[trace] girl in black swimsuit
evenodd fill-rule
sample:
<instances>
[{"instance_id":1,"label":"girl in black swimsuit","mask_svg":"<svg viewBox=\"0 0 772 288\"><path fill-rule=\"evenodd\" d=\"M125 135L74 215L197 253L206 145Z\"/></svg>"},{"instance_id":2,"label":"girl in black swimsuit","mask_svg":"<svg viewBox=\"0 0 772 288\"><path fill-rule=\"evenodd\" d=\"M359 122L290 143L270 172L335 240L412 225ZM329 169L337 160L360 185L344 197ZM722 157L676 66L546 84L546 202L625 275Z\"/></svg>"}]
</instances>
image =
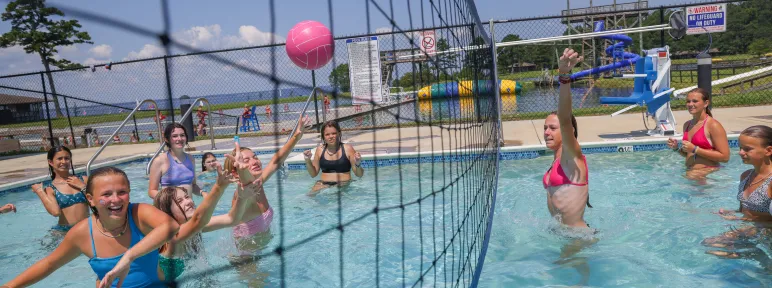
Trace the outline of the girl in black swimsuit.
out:
<instances>
[{"instance_id":1,"label":"girl in black swimsuit","mask_svg":"<svg viewBox=\"0 0 772 288\"><path fill-rule=\"evenodd\" d=\"M311 177L316 177L321 170L321 179L316 183L312 189L312 193L332 186L346 183L350 181L352 171L358 177L362 177L364 172L361 166L361 155L350 145L341 142L341 131L336 121L327 121L322 128L324 143L318 147L314 154L310 149L304 152L306 168Z\"/></svg>"}]
</instances>

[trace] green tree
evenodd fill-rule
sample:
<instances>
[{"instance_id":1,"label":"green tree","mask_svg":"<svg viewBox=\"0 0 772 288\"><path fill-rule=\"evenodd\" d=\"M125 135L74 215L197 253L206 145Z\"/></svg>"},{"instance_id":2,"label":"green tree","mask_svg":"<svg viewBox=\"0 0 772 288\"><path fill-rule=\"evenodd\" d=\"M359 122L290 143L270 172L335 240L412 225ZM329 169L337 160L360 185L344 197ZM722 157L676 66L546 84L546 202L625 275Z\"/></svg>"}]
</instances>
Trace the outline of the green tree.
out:
<instances>
[{"instance_id":1,"label":"green tree","mask_svg":"<svg viewBox=\"0 0 772 288\"><path fill-rule=\"evenodd\" d=\"M333 69L328 77L330 83L335 87L339 89L343 92L350 92L350 84L349 65L346 63L339 65Z\"/></svg>"},{"instance_id":2,"label":"green tree","mask_svg":"<svg viewBox=\"0 0 772 288\"><path fill-rule=\"evenodd\" d=\"M749 53L760 57L761 56L769 52L772 52L772 40L768 39L755 39L749 46Z\"/></svg>"},{"instance_id":3,"label":"green tree","mask_svg":"<svg viewBox=\"0 0 772 288\"><path fill-rule=\"evenodd\" d=\"M436 60L437 64L430 62L431 68L435 70L435 74L438 70L445 71L448 69L458 68L457 57L458 59L458 52L450 52L446 53L440 53L436 54ZM441 38L437 41L436 50L437 52L447 51L450 47L447 40L445 38Z\"/></svg>"},{"instance_id":4,"label":"green tree","mask_svg":"<svg viewBox=\"0 0 772 288\"><path fill-rule=\"evenodd\" d=\"M57 8L45 6L45 0L19 0L8 3L2 16L2 21L11 21L11 30L0 36L0 47L5 48L13 46L22 46L25 52L29 54L38 54L45 69L55 104L57 118L63 116L58 99L50 67L52 65L59 68L76 68L84 66L65 59L55 59L58 52L57 47L84 43L93 44L89 33L78 31L82 27L77 20L52 20L55 16L64 17L64 13Z\"/></svg>"}]
</instances>

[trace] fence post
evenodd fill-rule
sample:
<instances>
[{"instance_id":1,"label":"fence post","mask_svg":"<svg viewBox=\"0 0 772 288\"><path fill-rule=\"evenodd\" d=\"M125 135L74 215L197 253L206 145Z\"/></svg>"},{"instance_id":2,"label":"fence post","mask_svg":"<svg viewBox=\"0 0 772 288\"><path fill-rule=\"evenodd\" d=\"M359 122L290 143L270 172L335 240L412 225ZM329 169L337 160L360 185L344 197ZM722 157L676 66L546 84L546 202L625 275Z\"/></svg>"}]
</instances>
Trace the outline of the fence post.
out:
<instances>
[{"instance_id":1,"label":"fence post","mask_svg":"<svg viewBox=\"0 0 772 288\"><path fill-rule=\"evenodd\" d=\"M168 56L164 54L164 60L165 74L167 90L167 95L169 103L168 106L169 114L170 112L171 122L173 123L175 122L174 111L172 93L171 83L170 78L168 64ZM159 115L159 122L161 121ZM159 109L160 111L160 106Z\"/></svg>"},{"instance_id":2,"label":"fence post","mask_svg":"<svg viewBox=\"0 0 772 288\"><path fill-rule=\"evenodd\" d=\"M134 132L135 136L137 139L138 142L139 140L139 136L137 124L136 119L136 114L134 115L132 115L135 128Z\"/></svg>"},{"instance_id":3,"label":"fence post","mask_svg":"<svg viewBox=\"0 0 772 288\"><path fill-rule=\"evenodd\" d=\"M660 24L665 24L664 11L665 13L663 6L660 6L659 10L660 14ZM660 47L665 47L665 34L664 30L661 30L660 33Z\"/></svg>"},{"instance_id":4,"label":"fence post","mask_svg":"<svg viewBox=\"0 0 772 288\"><path fill-rule=\"evenodd\" d=\"M52 123L50 117L50 109L48 105L48 101L47 92L44 75L42 71L40 74L43 91L44 99L44 103L46 110L46 117L48 124L49 138L51 147L54 147L55 145L53 137L54 136L52 130Z\"/></svg>"},{"instance_id":5,"label":"fence post","mask_svg":"<svg viewBox=\"0 0 772 288\"><path fill-rule=\"evenodd\" d=\"M706 90L708 95L708 99L711 100L710 103L709 108L712 108L712 88L711 84L712 80L712 59L709 53L707 52L702 53L697 56L697 77L698 87Z\"/></svg>"},{"instance_id":6,"label":"fence post","mask_svg":"<svg viewBox=\"0 0 772 288\"><path fill-rule=\"evenodd\" d=\"M316 94L313 89L311 92L314 96L315 113L316 117L316 127L320 127L319 116L318 101L317 94ZM312 70L312 87L315 88L316 88L315 70Z\"/></svg>"},{"instance_id":7,"label":"fence post","mask_svg":"<svg viewBox=\"0 0 772 288\"><path fill-rule=\"evenodd\" d=\"M65 109L69 126L71 133L71 138L73 147L77 147L74 134L73 126L71 122L70 113L68 106L67 97L63 97L65 106Z\"/></svg>"},{"instance_id":8,"label":"fence post","mask_svg":"<svg viewBox=\"0 0 772 288\"><path fill-rule=\"evenodd\" d=\"M503 144L504 142L503 132L502 125L502 104L500 94L500 89L498 85L497 57L497 52L495 36L495 25L492 18L489 23L490 27L492 58L492 70L493 76L491 88L493 91L493 96L495 97L496 105L496 112L499 134L499 142Z\"/></svg>"}]
</instances>

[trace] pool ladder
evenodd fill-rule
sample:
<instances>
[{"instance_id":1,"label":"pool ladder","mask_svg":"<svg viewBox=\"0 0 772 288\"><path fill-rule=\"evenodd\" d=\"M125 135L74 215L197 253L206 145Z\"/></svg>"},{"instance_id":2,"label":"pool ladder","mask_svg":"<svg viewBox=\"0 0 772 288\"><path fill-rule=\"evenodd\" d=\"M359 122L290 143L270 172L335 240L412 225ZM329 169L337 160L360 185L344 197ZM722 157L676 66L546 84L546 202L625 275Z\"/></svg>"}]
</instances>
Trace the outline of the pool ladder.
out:
<instances>
[{"instance_id":1,"label":"pool ladder","mask_svg":"<svg viewBox=\"0 0 772 288\"><path fill-rule=\"evenodd\" d=\"M196 104L200 102L205 104L207 111L207 118L209 123L211 140L211 148L212 150L216 149L215 142L215 135L214 128L212 120L212 112L211 106L209 102L206 98L197 98L192 102L190 107L180 119L177 123L181 124L187 117L191 117L192 112ZM161 141L159 148L155 152L148 163L146 167L146 175L149 175L151 165L153 161L162 151L166 144L163 141L163 134L159 134Z\"/></svg>"},{"instance_id":2,"label":"pool ladder","mask_svg":"<svg viewBox=\"0 0 772 288\"><path fill-rule=\"evenodd\" d=\"M157 104L154 100L150 99L146 99L139 103L137 105L129 114L125 119L119 126L107 139L103 144L95 153L90 159L87 163L86 168L86 172L87 176L90 176L91 166L98 156L102 153L105 148L113 142L113 138L126 124L139 109L144 103L151 103L153 108L155 107L156 116L161 114ZM157 122L157 127L160 135L162 135L162 131L160 121ZM163 146L163 138L159 136L159 141Z\"/></svg>"}]
</instances>

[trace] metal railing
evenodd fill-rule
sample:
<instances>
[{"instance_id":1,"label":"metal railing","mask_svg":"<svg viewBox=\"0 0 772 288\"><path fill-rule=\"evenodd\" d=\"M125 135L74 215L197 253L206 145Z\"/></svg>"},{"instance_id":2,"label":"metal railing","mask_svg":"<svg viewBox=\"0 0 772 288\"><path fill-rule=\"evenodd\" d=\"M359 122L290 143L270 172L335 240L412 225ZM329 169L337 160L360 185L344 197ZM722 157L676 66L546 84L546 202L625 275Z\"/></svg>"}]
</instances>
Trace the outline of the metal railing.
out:
<instances>
[{"instance_id":1,"label":"metal railing","mask_svg":"<svg viewBox=\"0 0 772 288\"><path fill-rule=\"evenodd\" d=\"M187 117L191 117L192 111L194 110L193 108L199 101L206 104L207 114L210 129L212 129L209 134L211 135L211 148L212 150L216 149L215 142L215 137L214 128L212 120L212 115L211 106L209 102L206 98L197 98L191 103L190 107L180 119L177 123L182 124ZM156 157L161 153L165 144L163 140L163 134L160 134L161 144L155 152L148 163L146 169L146 175L149 175L151 165Z\"/></svg>"},{"instance_id":2,"label":"metal railing","mask_svg":"<svg viewBox=\"0 0 772 288\"><path fill-rule=\"evenodd\" d=\"M152 104L156 113L155 115L160 115L160 111L157 104L154 100L150 99L146 99L139 103L128 115L125 119L110 136L104 143L95 153L90 159L87 163L86 168L86 172L87 176L90 176L90 171L91 166L98 156L102 153L105 148L113 142L114 137L126 124L139 109L143 104L148 102ZM162 133L160 121L157 122L157 125L160 136ZM159 136L159 142L163 144L163 138Z\"/></svg>"},{"instance_id":3,"label":"metal railing","mask_svg":"<svg viewBox=\"0 0 772 288\"><path fill-rule=\"evenodd\" d=\"M300 125L304 115L310 103L311 99L314 99L317 92L322 90L318 87L314 87L309 95L303 108L300 113L300 116L298 121L294 127L290 132L284 144L285 146L289 142L293 135L295 130L297 130L298 126ZM280 179L287 179L286 165L282 162L278 174Z\"/></svg>"}]
</instances>

